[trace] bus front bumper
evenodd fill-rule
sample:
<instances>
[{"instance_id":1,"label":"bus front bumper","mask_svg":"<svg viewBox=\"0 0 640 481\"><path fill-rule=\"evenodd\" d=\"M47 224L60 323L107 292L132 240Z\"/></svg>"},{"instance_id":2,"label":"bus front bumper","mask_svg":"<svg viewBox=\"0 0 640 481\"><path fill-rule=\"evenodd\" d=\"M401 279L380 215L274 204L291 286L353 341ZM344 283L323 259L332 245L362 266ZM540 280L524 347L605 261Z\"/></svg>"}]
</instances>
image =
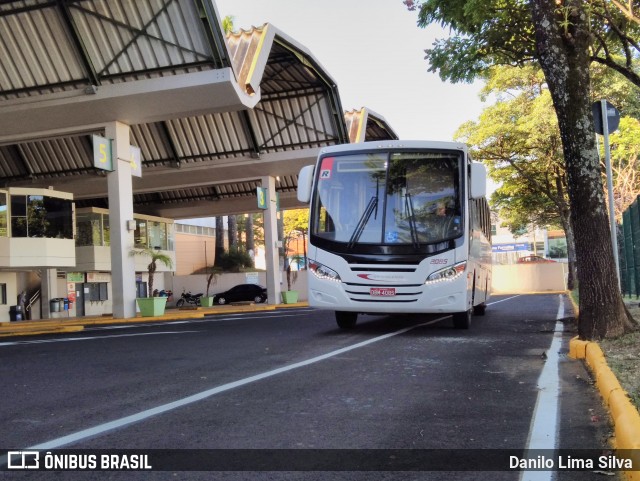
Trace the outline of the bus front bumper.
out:
<instances>
[{"instance_id":1,"label":"bus front bumper","mask_svg":"<svg viewBox=\"0 0 640 481\"><path fill-rule=\"evenodd\" d=\"M309 283L309 305L316 308L340 311L362 312L375 313L445 313L462 312L471 308L470 297L467 292L467 282L466 275L451 281L432 284L428 284L407 288L403 286L360 286L356 289L346 283L316 279L310 276ZM373 292L380 292L379 288L394 290L394 295L372 295Z\"/></svg>"}]
</instances>

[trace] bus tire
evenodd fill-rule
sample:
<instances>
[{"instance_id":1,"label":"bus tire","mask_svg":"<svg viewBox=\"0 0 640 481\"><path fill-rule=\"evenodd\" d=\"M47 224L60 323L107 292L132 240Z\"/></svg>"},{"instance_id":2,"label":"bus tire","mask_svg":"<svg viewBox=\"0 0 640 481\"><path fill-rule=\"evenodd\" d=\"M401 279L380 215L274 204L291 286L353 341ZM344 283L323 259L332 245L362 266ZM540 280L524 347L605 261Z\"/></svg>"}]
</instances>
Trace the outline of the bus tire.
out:
<instances>
[{"instance_id":1,"label":"bus tire","mask_svg":"<svg viewBox=\"0 0 640 481\"><path fill-rule=\"evenodd\" d=\"M483 303L473 307L473 314L476 315L480 316L484 316L486 311L486 307L487 307L485 303Z\"/></svg>"},{"instance_id":2,"label":"bus tire","mask_svg":"<svg viewBox=\"0 0 640 481\"><path fill-rule=\"evenodd\" d=\"M338 325L341 329L351 329L355 327L357 320L358 313L356 312L340 311L336 311L335 314L336 321Z\"/></svg>"},{"instance_id":3,"label":"bus tire","mask_svg":"<svg viewBox=\"0 0 640 481\"><path fill-rule=\"evenodd\" d=\"M469 309L469 310L462 312L453 313L452 315L454 328L459 329L469 329L471 324L472 310L473 309Z\"/></svg>"}]
</instances>

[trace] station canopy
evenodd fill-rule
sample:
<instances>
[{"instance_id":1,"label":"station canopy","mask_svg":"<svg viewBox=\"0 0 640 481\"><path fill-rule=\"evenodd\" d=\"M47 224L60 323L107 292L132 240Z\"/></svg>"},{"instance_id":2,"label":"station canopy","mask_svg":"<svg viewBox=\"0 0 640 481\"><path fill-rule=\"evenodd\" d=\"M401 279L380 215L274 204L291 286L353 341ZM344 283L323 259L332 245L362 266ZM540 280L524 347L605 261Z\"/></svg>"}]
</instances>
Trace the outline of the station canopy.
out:
<instances>
[{"instance_id":1,"label":"station canopy","mask_svg":"<svg viewBox=\"0 0 640 481\"><path fill-rule=\"evenodd\" d=\"M133 178L134 212L177 218L230 214L256 210L256 190L262 176L274 175L283 206L294 206L298 169L313 162L321 147L354 141L396 139L396 135L382 117L366 109L344 113L335 81L307 49L270 24L225 35L214 3L209 0L25 0L0 3L0 188L12 186L51 187L74 194L77 206L108 207L106 174L94 168L91 134L104 135L104 124L118 120L131 126L131 144L141 149L142 178Z\"/></svg>"}]
</instances>

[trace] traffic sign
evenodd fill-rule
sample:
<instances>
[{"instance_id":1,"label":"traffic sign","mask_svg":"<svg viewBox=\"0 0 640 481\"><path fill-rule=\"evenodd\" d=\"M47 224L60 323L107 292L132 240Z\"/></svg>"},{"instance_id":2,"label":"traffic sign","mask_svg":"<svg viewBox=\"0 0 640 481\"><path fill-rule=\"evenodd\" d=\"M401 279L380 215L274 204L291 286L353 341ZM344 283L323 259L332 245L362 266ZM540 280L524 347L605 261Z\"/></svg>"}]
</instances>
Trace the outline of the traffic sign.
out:
<instances>
[{"instance_id":1,"label":"traffic sign","mask_svg":"<svg viewBox=\"0 0 640 481\"><path fill-rule=\"evenodd\" d=\"M102 170L113 171L111 148L111 140L97 135L92 135L93 149L93 166Z\"/></svg>"},{"instance_id":2,"label":"traffic sign","mask_svg":"<svg viewBox=\"0 0 640 481\"><path fill-rule=\"evenodd\" d=\"M606 105L606 114L609 133L614 132L618 128L620 120L620 112L612 104L607 101L604 101ZM604 135L602 108L603 101L596 101L592 105L592 109L594 120L594 126L597 134Z\"/></svg>"},{"instance_id":3,"label":"traffic sign","mask_svg":"<svg viewBox=\"0 0 640 481\"><path fill-rule=\"evenodd\" d=\"M93 164L96 168L112 172L114 170L112 158L112 140L96 135L92 135L93 151ZM141 158L141 149L137 147L130 145L129 153L129 157L131 168L131 176L142 177Z\"/></svg>"}]
</instances>

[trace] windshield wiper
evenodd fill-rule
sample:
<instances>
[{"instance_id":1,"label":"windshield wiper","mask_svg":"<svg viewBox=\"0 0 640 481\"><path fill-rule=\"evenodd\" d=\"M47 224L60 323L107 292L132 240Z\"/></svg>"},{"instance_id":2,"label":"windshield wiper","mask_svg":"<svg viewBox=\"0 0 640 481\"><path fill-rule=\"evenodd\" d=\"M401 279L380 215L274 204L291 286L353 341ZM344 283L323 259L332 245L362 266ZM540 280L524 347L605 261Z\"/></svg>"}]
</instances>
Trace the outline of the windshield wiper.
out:
<instances>
[{"instance_id":1,"label":"windshield wiper","mask_svg":"<svg viewBox=\"0 0 640 481\"><path fill-rule=\"evenodd\" d=\"M413 245L416 250L420 248L417 229L415 221L414 210L411 195L408 191L405 195L405 204L408 216L408 221L410 229L411 237Z\"/></svg>"},{"instance_id":2,"label":"windshield wiper","mask_svg":"<svg viewBox=\"0 0 640 481\"><path fill-rule=\"evenodd\" d=\"M365 210L359 220L354 231L349 240L347 247L349 250L353 247L360 237L373 212L377 208L378 200L378 195L376 192L376 195L371 197L371 198L367 205Z\"/></svg>"}]
</instances>

